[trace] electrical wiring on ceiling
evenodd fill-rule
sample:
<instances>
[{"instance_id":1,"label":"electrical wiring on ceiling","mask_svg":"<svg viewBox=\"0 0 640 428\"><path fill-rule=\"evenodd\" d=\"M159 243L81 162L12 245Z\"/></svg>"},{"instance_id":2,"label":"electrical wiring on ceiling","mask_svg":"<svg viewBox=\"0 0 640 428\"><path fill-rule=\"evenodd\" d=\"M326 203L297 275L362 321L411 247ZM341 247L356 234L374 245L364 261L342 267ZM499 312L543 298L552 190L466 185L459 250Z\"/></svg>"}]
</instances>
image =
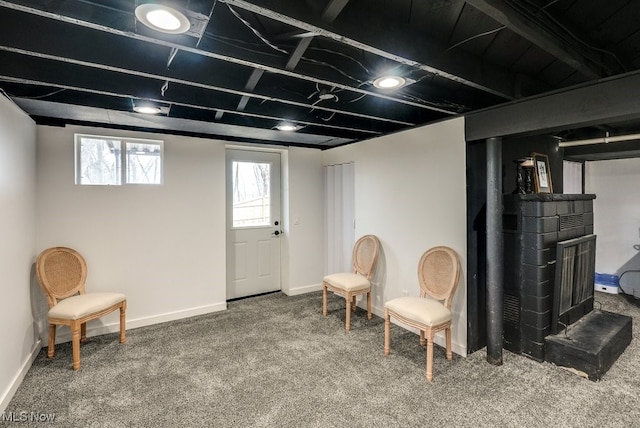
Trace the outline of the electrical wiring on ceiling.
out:
<instances>
[{"instance_id":1,"label":"electrical wiring on ceiling","mask_svg":"<svg viewBox=\"0 0 640 428\"><path fill-rule=\"evenodd\" d=\"M238 12L234 10L234 9L231 5L227 3L226 5L233 15L239 20L247 27L261 40L270 47L275 50L286 54L290 53L279 47L272 43L268 40L246 20L242 18Z\"/></svg>"},{"instance_id":2,"label":"electrical wiring on ceiling","mask_svg":"<svg viewBox=\"0 0 640 428\"><path fill-rule=\"evenodd\" d=\"M449 47L442 52L442 56L443 55L455 48L475 39L496 33L506 28L506 27L507 26L503 25L499 27L485 32L483 32L467 38Z\"/></svg>"},{"instance_id":3,"label":"electrical wiring on ceiling","mask_svg":"<svg viewBox=\"0 0 640 428\"><path fill-rule=\"evenodd\" d=\"M507 0L505 1L519 11L537 22L540 26L549 27L535 15L540 12L546 16L551 21L560 28L575 41L579 43L590 50L605 54L613 58L621 69L624 72L628 71L626 66L622 63L616 54L608 50L597 47L585 42L582 38L578 36L564 24L554 17L551 13L547 11L547 8L556 3L559 0L554 0L542 7L538 5L530 0L522 0L527 4L536 9L536 11L532 12L521 4L519 1ZM565 35L559 34L551 28L545 28L549 31L553 33L558 37L562 39L566 39ZM604 67L603 63L597 63L598 66ZM596 62L592 59L589 60Z\"/></svg>"}]
</instances>

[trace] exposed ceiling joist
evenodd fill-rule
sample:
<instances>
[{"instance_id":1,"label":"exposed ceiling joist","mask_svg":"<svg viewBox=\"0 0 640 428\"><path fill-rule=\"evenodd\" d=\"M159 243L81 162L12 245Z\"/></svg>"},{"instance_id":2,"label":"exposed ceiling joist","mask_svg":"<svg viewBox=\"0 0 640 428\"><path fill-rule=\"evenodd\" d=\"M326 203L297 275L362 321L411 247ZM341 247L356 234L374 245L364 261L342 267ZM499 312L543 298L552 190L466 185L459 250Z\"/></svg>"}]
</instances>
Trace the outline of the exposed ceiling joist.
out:
<instances>
[{"instance_id":1,"label":"exposed ceiling joist","mask_svg":"<svg viewBox=\"0 0 640 428\"><path fill-rule=\"evenodd\" d=\"M304 37L299 40L295 48L291 54L284 69L293 70L296 66L313 40L313 36L308 37Z\"/></svg>"},{"instance_id":2,"label":"exposed ceiling joist","mask_svg":"<svg viewBox=\"0 0 640 428\"><path fill-rule=\"evenodd\" d=\"M577 42L567 29L545 18L543 14L536 14L534 18L525 15L503 0L465 0L471 5L557 58L589 78L593 79L600 78L606 75L602 70L602 59L592 52L585 50L584 45Z\"/></svg>"},{"instance_id":3,"label":"exposed ceiling joist","mask_svg":"<svg viewBox=\"0 0 640 428\"><path fill-rule=\"evenodd\" d=\"M0 51L16 53L23 55L66 63L91 68L158 80L160 82L167 82L214 91L222 92L242 96L246 96L266 101L276 102L304 108L321 110L333 113L379 121L392 123L405 126L413 126L413 123L384 117L365 114L299 102L282 98L278 98L245 91L239 91L227 88L180 79L165 75L154 74L89 62L60 57L52 55L3 46L0 46ZM171 103L171 99L163 102Z\"/></svg>"},{"instance_id":4,"label":"exposed ceiling joist","mask_svg":"<svg viewBox=\"0 0 640 428\"><path fill-rule=\"evenodd\" d=\"M326 22L329 23L333 22L342 11L349 2L349 0L331 0L329 4L326 7L322 14L321 19Z\"/></svg>"},{"instance_id":5,"label":"exposed ceiling joist","mask_svg":"<svg viewBox=\"0 0 640 428\"><path fill-rule=\"evenodd\" d=\"M311 42L313 37L308 37L304 38L301 38L293 51L290 55L289 59L285 65L285 69L290 71L294 69L302 57ZM348 2L350 0L332 0L326 8L322 15L322 19L329 23L333 21ZM254 90L264 71L259 69L254 69L246 85L245 90L250 91ZM238 105L238 110L243 111L249 101L249 97L243 96Z\"/></svg>"},{"instance_id":6,"label":"exposed ceiling joist","mask_svg":"<svg viewBox=\"0 0 640 428\"><path fill-rule=\"evenodd\" d=\"M630 69L640 74L638 17L640 0L597 2L590 0L300 0L172 0L176 6L197 14L197 33L171 34L136 19L136 5L157 3L150 0L0 0L0 89L20 103L39 125L78 124L244 141L330 148L464 114L468 139L504 136L551 134L566 141L589 139L603 134L620 135L640 133L640 82L620 73ZM405 79L401 88L383 89L373 83L380 77L394 74ZM161 110L155 117L145 117L131 110L144 102ZM290 121L298 125L293 133L278 129L279 123ZM615 86L612 75L627 82Z\"/></svg>"},{"instance_id":7,"label":"exposed ceiling joist","mask_svg":"<svg viewBox=\"0 0 640 428\"><path fill-rule=\"evenodd\" d=\"M446 114L455 115L457 112L425 103L413 101L392 96L382 93L351 86L342 83L319 78L284 69L213 52L147 36L118 29L111 27L58 14L0 0L0 7L3 7L60 21L69 24L76 25L149 43L164 46L171 49L176 48L184 52L190 53L249 67L260 69L264 71L328 86L394 102Z\"/></svg>"},{"instance_id":8,"label":"exposed ceiling joist","mask_svg":"<svg viewBox=\"0 0 640 428\"><path fill-rule=\"evenodd\" d=\"M329 24L333 22L350 0L331 0L321 15L321 20ZM289 59L285 67L288 70L293 70L300 60L313 39L313 35L309 37L306 37L299 40L297 46L291 54Z\"/></svg>"},{"instance_id":9,"label":"exposed ceiling joist","mask_svg":"<svg viewBox=\"0 0 640 428\"><path fill-rule=\"evenodd\" d=\"M9 76L0 75L0 82L4 82L15 83L23 85L39 86L80 92L88 94L119 98L130 100L149 101L164 105L165 104L215 112L221 109L214 107L209 107L199 104L194 104L185 102L173 101L168 102L164 99L144 98L139 98L130 94L126 94L114 92L104 91L76 86L57 83L46 82ZM342 130L347 131L371 135L377 135L380 133L374 130L335 125L325 122L311 122L300 120L296 122L305 126L311 126L328 129ZM244 112L240 113L233 110L223 110L224 113L240 115L259 119L263 119L275 121L283 121L287 118ZM12 97L25 99L24 97Z\"/></svg>"},{"instance_id":10,"label":"exposed ceiling joist","mask_svg":"<svg viewBox=\"0 0 640 428\"><path fill-rule=\"evenodd\" d=\"M613 77L544 95L523 99L495 107L470 113L465 117L465 133L468 141L497 137L531 133L552 132L570 127L599 125L613 121L640 119L640 72L635 72Z\"/></svg>"},{"instance_id":11,"label":"exposed ceiling joist","mask_svg":"<svg viewBox=\"0 0 640 428\"><path fill-rule=\"evenodd\" d=\"M249 92L253 92L264 72L264 70L258 69L254 69L245 86L245 91ZM238 105L237 110L240 111L244 111L245 108L250 99L249 95L243 95Z\"/></svg>"},{"instance_id":12,"label":"exposed ceiling joist","mask_svg":"<svg viewBox=\"0 0 640 428\"><path fill-rule=\"evenodd\" d=\"M170 134L179 131L192 135L201 135L218 136L237 139L239 141L250 141L273 144L302 144L315 147L332 146L350 143L348 139L320 135L289 133L224 124L205 122L186 119L145 115L91 107L82 107L46 101L20 98L14 98L15 102L22 108L31 112L35 116L50 116L51 112L55 112L55 117L73 121L80 124L85 123L112 125L125 128L161 130Z\"/></svg>"},{"instance_id":13,"label":"exposed ceiling joist","mask_svg":"<svg viewBox=\"0 0 640 428\"><path fill-rule=\"evenodd\" d=\"M278 1L278 10L285 10L287 14L280 13L266 7L271 2L263 0L218 0L222 2L298 28L313 35L324 37L335 41L389 60L427 72L506 99L514 99L515 76L508 72L495 69L492 71L500 77L487 81L486 64L481 64L478 60L459 52L453 52L446 58L440 57L447 49L424 40L407 38L400 42L405 49L410 50L412 46L419 45L422 53L414 51L416 57L412 58L395 53L390 49L384 50L367 41L375 36L376 30L385 27L385 22L374 23L373 28L362 29L351 25L349 29L333 26L334 31L326 28L320 22L316 24L310 23L311 20L304 21L294 16L303 14L298 10L301 6L296 2ZM466 67L458 67L459 61L451 61L452 57L465 56ZM399 43L398 36L394 35L394 43ZM455 74L448 70L456 69ZM432 56L429 60L424 56Z\"/></svg>"}]
</instances>

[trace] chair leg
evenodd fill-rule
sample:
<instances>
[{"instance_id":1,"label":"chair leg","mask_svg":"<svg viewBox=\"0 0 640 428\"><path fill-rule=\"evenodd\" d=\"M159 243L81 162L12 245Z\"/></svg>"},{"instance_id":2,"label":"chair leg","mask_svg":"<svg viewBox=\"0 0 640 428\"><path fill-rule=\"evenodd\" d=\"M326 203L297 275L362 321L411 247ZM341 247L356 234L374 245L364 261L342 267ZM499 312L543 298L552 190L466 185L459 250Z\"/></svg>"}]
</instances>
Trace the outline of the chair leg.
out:
<instances>
[{"instance_id":1,"label":"chair leg","mask_svg":"<svg viewBox=\"0 0 640 428\"><path fill-rule=\"evenodd\" d=\"M323 312L323 316L327 316L327 289L326 285L323 284L323 306L322 308Z\"/></svg>"},{"instance_id":2,"label":"chair leg","mask_svg":"<svg viewBox=\"0 0 640 428\"><path fill-rule=\"evenodd\" d=\"M430 330L427 334L427 339L426 362L426 380L431 383L433 376L432 368L433 364L433 352L434 332Z\"/></svg>"},{"instance_id":3,"label":"chair leg","mask_svg":"<svg viewBox=\"0 0 640 428\"><path fill-rule=\"evenodd\" d=\"M56 329L56 325L54 324L49 324L49 336L48 340L47 357L49 358L53 358L55 354L55 345Z\"/></svg>"},{"instance_id":4,"label":"chair leg","mask_svg":"<svg viewBox=\"0 0 640 428\"><path fill-rule=\"evenodd\" d=\"M357 305L356 302L356 296L354 295L351 299L351 306L352 312L356 312Z\"/></svg>"},{"instance_id":5,"label":"chair leg","mask_svg":"<svg viewBox=\"0 0 640 428\"><path fill-rule=\"evenodd\" d=\"M72 321L70 326L72 334L72 343L73 365L73 370L78 370L80 367L80 336L81 324L77 321Z\"/></svg>"},{"instance_id":6,"label":"chair leg","mask_svg":"<svg viewBox=\"0 0 640 428\"><path fill-rule=\"evenodd\" d=\"M80 329L81 327L80 334L80 343L84 343L87 341L86 332L86 322L84 323L82 323Z\"/></svg>"},{"instance_id":7,"label":"chair leg","mask_svg":"<svg viewBox=\"0 0 640 428\"><path fill-rule=\"evenodd\" d=\"M385 309L385 314L384 335L384 355L389 355L390 353L390 315L387 309Z\"/></svg>"},{"instance_id":8,"label":"chair leg","mask_svg":"<svg viewBox=\"0 0 640 428\"><path fill-rule=\"evenodd\" d=\"M126 303L122 303L124 304L120 307L120 343L125 343L126 341L126 318L125 314L126 308Z\"/></svg>"},{"instance_id":9,"label":"chair leg","mask_svg":"<svg viewBox=\"0 0 640 428\"><path fill-rule=\"evenodd\" d=\"M447 360L452 360L452 354L451 331L451 327L447 327L445 331L446 339L446 356Z\"/></svg>"},{"instance_id":10,"label":"chair leg","mask_svg":"<svg viewBox=\"0 0 640 428\"><path fill-rule=\"evenodd\" d=\"M352 301L351 296L347 293L346 300L346 318L345 325L346 331L350 331L350 317L352 309Z\"/></svg>"},{"instance_id":11,"label":"chair leg","mask_svg":"<svg viewBox=\"0 0 640 428\"><path fill-rule=\"evenodd\" d=\"M420 345L423 346L425 345L425 333L422 329L420 332Z\"/></svg>"},{"instance_id":12,"label":"chair leg","mask_svg":"<svg viewBox=\"0 0 640 428\"><path fill-rule=\"evenodd\" d=\"M372 319L372 315L371 311L372 307L371 296L371 292L370 290L367 294L367 319L370 320Z\"/></svg>"}]
</instances>

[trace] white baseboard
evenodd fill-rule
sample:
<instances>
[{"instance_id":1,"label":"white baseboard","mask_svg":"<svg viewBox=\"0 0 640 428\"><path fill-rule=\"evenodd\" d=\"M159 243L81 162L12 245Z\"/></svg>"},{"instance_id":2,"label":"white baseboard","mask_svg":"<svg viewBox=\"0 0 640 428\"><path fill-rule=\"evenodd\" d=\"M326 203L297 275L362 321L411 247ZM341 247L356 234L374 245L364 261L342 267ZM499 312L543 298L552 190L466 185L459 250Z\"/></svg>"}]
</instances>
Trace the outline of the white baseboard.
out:
<instances>
[{"instance_id":1,"label":"white baseboard","mask_svg":"<svg viewBox=\"0 0 640 428\"><path fill-rule=\"evenodd\" d=\"M150 316L133 319L127 319L126 324L126 329L128 330L137 328L201 315L226 310L227 306L226 302L192 308L188 309ZM101 325L92 325L90 321L87 327L87 337L119 332L119 322ZM71 336L69 328L59 328L56 337L56 343L62 343L71 341ZM47 336L42 339L42 347L46 346Z\"/></svg>"},{"instance_id":2,"label":"white baseboard","mask_svg":"<svg viewBox=\"0 0 640 428\"><path fill-rule=\"evenodd\" d=\"M34 344L30 352L26 357L23 363L6 390L5 391L0 399L0 414L4 412L27 373L31 367L41 348L41 341L37 340Z\"/></svg>"},{"instance_id":3,"label":"white baseboard","mask_svg":"<svg viewBox=\"0 0 640 428\"><path fill-rule=\"evenodd\" d=\"M227 309L227 303L224 302L203 306L177 311L135 319L127 322L127 329L131 329L181 319L222 311ZM119 324L115 324L116 329L113 331L119 331Z\"/></svg>"},{"instance_id":4,"label":"white baseboard","mask_svg":"<svg viewBox=\"0 0 640 428\"><path fill-rule=\"evenodd\" d=\"M312 284L314 285L310 285L289 289L289 293L284 293L290 296L292 296L304 294L311 292L320 291L322 290L322 284Z\"/></svg>"}]
</instances>

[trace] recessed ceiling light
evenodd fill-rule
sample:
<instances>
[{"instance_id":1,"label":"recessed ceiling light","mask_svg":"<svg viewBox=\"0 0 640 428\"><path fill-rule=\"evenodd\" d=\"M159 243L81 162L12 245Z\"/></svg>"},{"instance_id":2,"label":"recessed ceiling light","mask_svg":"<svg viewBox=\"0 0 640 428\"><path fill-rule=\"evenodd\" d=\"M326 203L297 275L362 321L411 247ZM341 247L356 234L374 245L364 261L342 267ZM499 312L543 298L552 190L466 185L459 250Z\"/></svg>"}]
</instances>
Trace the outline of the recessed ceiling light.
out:
<instances>
[{"instance_id":1,"label":"recessed ceiling light","mask_svg":"<svg viewBox=\"0 0 640 428\"><path fill-rule=\"evenodd\" d=\"M148 105L144 105L140 106L134 106L133 109L136 112L146 114L159 114L161 110L160 109L160 108Z\"/></svg>"},{"instance_id":2,"label":"recessed ceiling light","mask_svg":"<svg viewBox=\"0 0 640 428\"><path fill-rule=\"evenodd\" d=\"M139 5L135 10L135 14L138 20L148 27L158 31L170 34L181 34L187 32L191 26L190 22L184 14L174 9L167 6L150 3Z\"/></svg>"},{"instance_id":3,"label":"recessed ceiling light","mask_svg":"<svg viewBox=\"0 0 640 428\"><path fill-rule=\"evenodd\" d=\"M373 85L378 88L383 89L395 89L401 87L405 85L406 81L403 77L395 76L383 76L374 80Z\"/></svg>"},{"instance_id":4,"label":"recessed ceiling light","mask_svg":"<svg viewBox=\"0 0 640 428\"><path fill-rule=\"evenodd\" d=\"M295 131L299 129L299 127L295 124L288 122L284 122L279 124L275 127L279 130L284 131Z\"/></svg>"}]
</instances>

